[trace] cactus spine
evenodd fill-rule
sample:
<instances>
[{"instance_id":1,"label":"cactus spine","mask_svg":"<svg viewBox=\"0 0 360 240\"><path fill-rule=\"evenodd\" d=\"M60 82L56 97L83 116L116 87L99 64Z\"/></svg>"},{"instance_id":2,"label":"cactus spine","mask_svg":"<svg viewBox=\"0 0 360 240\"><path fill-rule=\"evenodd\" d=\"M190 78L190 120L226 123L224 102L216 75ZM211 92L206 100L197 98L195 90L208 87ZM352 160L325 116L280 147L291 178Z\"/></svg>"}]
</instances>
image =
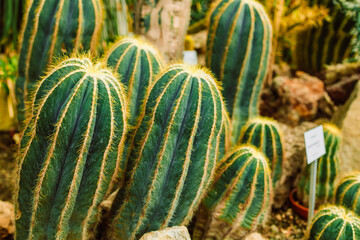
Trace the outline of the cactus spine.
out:
<instances>
[{"instance_id":1,"label":"cactus spine","mask_svg":"<svg viewBox=\"0 0 360 240\"><path fill-rule=\"evenodd\" d=\"M342 207L336 206L326 206L318 211L313 218L311 224L308 229L304 239L309 240L321 239L332 240L353 240L360 239L360 219L351 212Z\"/></svg>"},{"instance_id":2,"label":"cactus spine","mask_svg":"<svg viewBox=\"0 0 360 240\"><path fill-rule=\"evenodd\" d=\"M23 133L18 157L19 165L18 171L19 179L16 202L17 202L16 239L86 239L97 218L97 208L100 203L109 193L111 182L117 175L122 146L125 140L126 120L126 105L124 92L118 81L110 71L101 69L101 64L94 65L85 57L67 59L63 61L49 72L47 76L41 81L33 95L28 111L29 117Z\"/></svg>"},{"instance_id":3,"label":"cactus spine","mask_svg":"<svg viewBox=\"0 0 360 240\"><path fill-rule=\"evenodd\" d=\"M208 186L213 174L218 153L224 108L220 93L213 78L207 73L201 69L181 64L175 64L166 69L153 86L146 102L145 114L135 135L134 147L131 152L125 176L126 188L118 193L112 206L111 213L112 222L109 234L111 239L138 239L146 232L177 225L185 225L190 221L194 211L200 202Z\"/></svg>"},{"instance_id":4,"label":"cactus spine","mask_svg":"<svg viewBox=\"0 0 360 240\"><path fill-rule=\"evenodd\" d=\"M213 184L206 197L202 202L204 215L199 217L200 224L196 224L194 240L199 239L211 239L216 240L229 239L243 239L244 235L250 230L254 230L258 224L265 222L267 216L270 210L272 194L271 174L268 165L266 157L258 150L250 145L243 145L238 147L230 153L222 160L216 171ZM202 216L206 217L205 221Z\"/></svg>"},{"instance_id":5,"label":"cactus spine","mask_svg":"<svg viewBox=\"0 0 360 240\"><path fill-rule=\"evenodd\" d=\"M279 180L281 176L282 169L283 155L284 155L282 134L279 126L276 121L268 118L259 117L249 120L248 122L243 128L238 143L243 144L249 143L253 145L258 148L265 154L269 161L270 168L272 171L272 176L273 186L276 186L276 184Z\"/></svg>"},{"instance_id":6,"label":"cactus spine","mask_svg":"<svg viewBox=\"0 0 360 240\"><path fill-rule=\"evenodd\" d=\"M336 203L337 205L341 205L351 210L360 217L360 173L354 173L343 178L340 183L336 190L335 199L336 199Z\"/></svg>"},{"instance_id":7,"label":"cactus spine","mask_svg":"<svg viewBox=\"0 0 360 240\"><path fill-rule=\"evenodd\" d=\"M29 90L31 91L35 83L39 81L41 75L42 76L47 65L52 63L54 57L58 57L65 51L69 53L81 49L87 50L89 49L96 50L97 41L101 29L102 13L100 0L34 0L27 1L26 12L23 21L19 51L18 77L16 81L16 94L19 113L18 120L22 122L25 115L24 111L25 109L24 101L28 99L26 97Z\"/></svg>"},{"instance_id":8,"label":"cactus spine","mask_svg":"<svg viewBox=\"0 0 360 240\"><path fill-rule=\"evenodd\" d=\"M341 143L341 134L340 129L336 126L329 123L323 124L325 145L326 150L326 154L318 160L317 176L316 185L316 204L319 205L326 203L334 196L334 182L337 175L339 171L339 162L338 155ZM306 204L308 203L309 192L310 182L310 168L308 164L304 172L306 173L301 176L298 186L299 199L302 199L303 203Z\"/></svg>"},{"instance_id":9,"label":"cactus spine","mask_svg":"<svg viewBox=\"0 0 360 240\"><path fill-rule=\"evenodd\" d=\"M325 64L340 63L351 55L351 40L355 37L351 30L355 27L355 23L352 17L347 15L345 11L332 0L309 0L309 6L322 6L329 9L330 21L324 21L322 25L299 32L296 38L295 47L293 57L298 69L312 73L315 73L321 70Z\"/></svg>"},{"instance_id":10,"label":"cactus spine","mask_svg":"<svg viewBox=\"0 0 360 240\"><path fill-rule=\"evenodd\" d=\"M222 84L223 88L223 95L226 99L228 111L231 119L232 129L232 143L234 144L238 140L242 126L246 123L248 119L258 115L258 100L263 80L266 76L270 54L272 31L271 23L263 7L258 3L252 0L221 0L211 14L209 32L207 40L206 65L211 69Z\"/></svg>"},{"instance_id":11,"label":"cactus spine","mask_svg":"<svg viewBox=\"0 0 360 240\"><path fill-rule=\"evenodd\" d=\"M127 88L127 97L129 108L128 124L132 127L127 134L126 147L125 145L124 155L125 163L130 152L133 142L135 129L138 128L140 121L139 121L144 113L144 103L149 92L150 85L155 81L155 76L163 69L163 61L160 55L150 44L140 39L127 37L116 42L112 48L108 52L106 57L107 65L110 67L114 68L117 73L122 76L121 81Z\"/></svg>"}]
</instances>

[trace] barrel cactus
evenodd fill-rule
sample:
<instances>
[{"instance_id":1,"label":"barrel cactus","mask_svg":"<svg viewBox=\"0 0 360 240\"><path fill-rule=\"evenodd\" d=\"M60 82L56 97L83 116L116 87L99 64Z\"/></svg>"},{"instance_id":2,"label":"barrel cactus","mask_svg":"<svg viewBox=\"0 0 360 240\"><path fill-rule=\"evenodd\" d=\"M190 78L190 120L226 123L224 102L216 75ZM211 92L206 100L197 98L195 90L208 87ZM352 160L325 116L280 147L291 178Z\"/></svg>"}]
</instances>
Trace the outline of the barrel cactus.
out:
<instances>
[{"instance_id":1,"label":"barrel cactus","mask_svg":"<svg viewBox=\"0 0 360 240\"><path fill-rule=\"evenodd\" d=\"M251 0L221 0L211 13L209 31L207 40L206 61L206 66L211 69L222 84L223 88L223 95L227 103L227 108L231 119L232 129L232 143L236 143L239 137L242 126L246 123L248 119L258 115L258 100L263 80L266 76L270 54L272 35L272 30L271 23L263 7L258 2Z\"/></svg>"},{"instance_id":2,"label":"barrel cactus","mask_svg":"<svg viewBox=\"0 0 360 240\"><path fill-rule=\"evenodd\" d=\"M326 65L343 62L347 58L351 56L352 44L352 40L356 37L351 29L354 29L356 24L353 17L344 10L339 4L346 1L340 0L308 0L309 7L318 6L329 8L328 19L319 26L304 30L298 33L296 37L295 46L293 55L294 61L298 69L308 72L313 73L319 72ZM357 1L348 1L352 3Z\"/></svg>"},{"instance_id":3,"label":"barrel cactus","mask_svg":"<svg viewBox=\"0 0 360 240\"><path fill-rule=\"evenodd\" d=\"M329 123L322 124L323 125L326 154L318 159L318 163L316 185L316 206L326 203L330 201L334 195L334 185L335 179L339 171L339 160L338 156L341 143L341 134L340 129L336 126ZM310 184L310 167L311 166L307 165L304 173L301 177L298 186L298 197L303 200L304 205L308 203Z\"/></svg>"},{"instance_id":4,"label":"barrel cactus","mask_svg":"<svg viewBox=\"0 0 360 240\"><path fill-rule=\"evenodd\" d=\"M125 137L127 108L124 92L121 85L109 70L103 69L101 62L95 65L86 57L65 59L51 70L39 83L31 98L28 111L29 115L23 132L18 155L18 186L16 200L16 212L17 216L16 225L16 239L87 239L90 231L94 226L98 215L97 210L100 203L110 192L112 181L117 175L120 165L119 161Z\"/></svg>"},{"instance_id":5,"label":"barrel cactus","mask_svg":"<svg viewBox=\"0 0 360 240\"><path fill-rule=\"evenodd\" d=\"M125 175L125 188L120 189L115 199L110 212L111 223L108 234L110 239L138 239L146 232L165 228L169 226L186 225L191 219L194 211L198 206L207 189L213 174L219 148L224 106L220 92L213 78L205 71L196 67L180 64L176 64L167 68L154 84L146 101L145 114L135 135L134 147L131 152Z\"/></svg>"},{"instance_id":6,"label":"barrel cactus","mask_svg":"<svg viewBox=\"0 0 360 240\"><path fill-rule=\"evenodd\" d=\"M154 81L156 76L162 69L164 64L162 58L155 48L145 41L139 38L125 37L116 42L107 53L105 58L109 67L114 68L117 73L121 76L120 80L127 89L127 97L129 108L129 115L128 122L131 127L127 134L127 138L124 153L124 159L127 159L134 140L134 131L138 126L141 118L144 113L144 103L149 92L150 86Z\"/></svg>"},{"instance_id":7,"label":"barrel cactus","mask_svg":"<svg viewBox=\"0 0 360 240\"><path fill-rule=\"evenodd\" d=\"M229 153L221 162L217 168L212 186L202 203L202 208L198 216L193 238L194 240L201 239L207 239L220 240L225 239L229 240L234 239L243 239L248 232L255 229L259 223L264 223L271 207L272 189L271 173L265 155L253 146L249 145L241 145Z\"/></svg>"},{"instance_id":8,"label":"barrel cactus","mask_svg":"<svg viewBox=\"0 0 360 240\"><path fill-rule=\"evenodd\" d=\"M18 121L23 122L25 115L25 106L24 102L28 93L39 80L48 65L52 63L53 59L60 56L65 52L70 53L80 49L96 51L96 48L101 28L102 17L101 0L35 0L33 1L27 1L26 11L22 25L22 30L20 34L18 73L18 77L16 81L16 93L18 108Z\"/></svg>"},{"instance_id":9,"label":"barrel cactus","mask_svg":"<svg viewBox=\"0 0 360 240\"><path fill-rule=\"evenodd\" d=\"M282 165L284 153L283 144L283 139L281 130L276 121L269 118L259 117L249 120L248 122L243 128L240 136L238 144L244 144L248 143L253 145L261 150L265 154L269 161L270 168L272 171L272 177L273 185L274 187L281 177Z\"/></svg>"},{"instance_id":10,"label":"barrel cactus","mask_svg":"<svg viewBox=\"0 0 360 240\"><path fill-rule=\"evenodd\" d=\"M312 220L312 222L308 229L304 239L307 240L323 239L330 240L353 240L360 239L360 219L356 216L350 211L342 207L336 206L326 206L319 210L315 215Z\"/></svg>"},{"instance_id":11,"label":"barrel cactus","mask_svg":"<svg viewBox=\"0 0 360 240\"><path fill-rule=\"evenodd\" d=\"M337 205L341 205L351 210L355 213L360 216L360 173L355 173L347 176L342 179L339 185L336 190L335 199Z\"/></svg>"}]
</instances>

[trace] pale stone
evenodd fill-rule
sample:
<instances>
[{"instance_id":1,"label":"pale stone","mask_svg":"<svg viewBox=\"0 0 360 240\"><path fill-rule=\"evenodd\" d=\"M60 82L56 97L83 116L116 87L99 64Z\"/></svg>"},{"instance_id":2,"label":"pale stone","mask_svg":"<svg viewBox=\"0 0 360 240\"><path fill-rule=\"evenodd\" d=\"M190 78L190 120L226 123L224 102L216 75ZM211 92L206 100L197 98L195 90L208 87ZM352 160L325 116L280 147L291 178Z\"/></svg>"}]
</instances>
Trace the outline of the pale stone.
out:
<instances>
[{"instance_id":1,"label":"pale stone","mask_svg":"<svg viewBox=\"0 0 360 240\"><path fill-rule=\"evenodd\" d=\"M9 236L13 234L14 234L15 228L15 212L13 204L6 202L0 201L0 239L4 239Z\"/></svg>"},{"instance_id":2,"label":"pale stone","mask_svg":"<svg viewBox=\"0 0 360 240\"><path fill-rule=\"evenodd\" d=\"M254 232L246 236L245 240L265 240L265 239L261 234L257 232Z\"/></svg>"},{"instance_id":3,"label":"pale stone","mask_svg":"<svg viewBox=\"0 0 360 240\"><path fill-rule=\"evenodd\" d=\"M342 144L339 155L340 161L340 171L338 176L341 177L351 172L360 170L360 109L360 83L358 82L355 87L351 95L347 101L344 106L340 107L336 113L333 119L336 125L340 126L342 137Z\"/></svg>"},{"instance_id":4,"label":"pale stone","mask_svg":"<svg viewBox=\"0 0 360 240\"><path fill-rule=\"evenodd\" d=\"M167 228L163 230L150 232L143 235L140 240L191 240L189 233L186 227L184 226L176 226L168 228Z\"/></svg>"}]
</instances>

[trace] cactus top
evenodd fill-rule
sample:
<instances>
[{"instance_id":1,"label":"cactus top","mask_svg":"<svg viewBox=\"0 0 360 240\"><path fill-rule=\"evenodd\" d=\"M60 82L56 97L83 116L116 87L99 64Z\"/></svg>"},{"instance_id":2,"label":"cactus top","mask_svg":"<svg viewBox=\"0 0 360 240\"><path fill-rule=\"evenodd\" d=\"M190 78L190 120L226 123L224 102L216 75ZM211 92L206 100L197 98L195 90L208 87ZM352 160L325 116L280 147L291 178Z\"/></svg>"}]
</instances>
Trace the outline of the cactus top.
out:
<instances>
[{"instance_id":1,"label":"cactus top","mask_svg":"<svg viewBox=\"0 0 360 240\"><path fill-rule=\"evenodd\" d=\"M311 224L308 229L304 239L311 240L315 239L328 240L355 240L360 239L360 219L352 212L342 207L336 206L326 206L321 208L313 218Z\"/></svg>"}]
</instances>

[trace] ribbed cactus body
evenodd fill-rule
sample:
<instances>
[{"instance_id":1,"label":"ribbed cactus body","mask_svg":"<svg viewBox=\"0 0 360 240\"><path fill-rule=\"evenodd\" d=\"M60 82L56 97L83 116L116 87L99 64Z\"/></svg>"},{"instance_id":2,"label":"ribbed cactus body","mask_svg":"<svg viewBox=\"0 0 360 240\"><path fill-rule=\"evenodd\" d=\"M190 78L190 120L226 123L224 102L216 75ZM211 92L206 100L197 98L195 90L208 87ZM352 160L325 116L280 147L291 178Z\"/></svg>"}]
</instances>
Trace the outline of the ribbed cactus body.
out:
<instances>
[{"instance_id":1,"label":"ribbed cactus body","mask_svg":"<svg viewBox=\"0 0 360 240\"><path fill-rule=\"evenodd\" d=\"M335 198L335 202L337 205L341 205L351 210L359 216L360 216L360 173L354 173L343 178L340 183L336 190Z\"/></svg>"},{"instance_id":2,"label":"ribbed cactus body","mask_svg":"<svg viewBox=\"0 0 360 240\"><path fill-rule=\"evenodd\" d=\"M29 90L32 90L34 84L39 81L47 66L52 63L54 57L59 57L65 52L69 53L81 49L87 50L89 49L96 50L97 41L100 30L102 19L102 13L100 0L34 0L28 1L24 18L20 38L18 73L18 77L16 81L16 94L18 103L19 117L19 121L24 120L24 101L27 101L26 96Z\"/></svg>"},{"instance_id":3,"label":"ribbed cactus body","mask_svg":"<svg viewBox=\"0 0 360 240\"><path fill-rule=\"evenodd\" d=\"M205 221L200 218L204 217L200 215L198 221L204 222L204 224L198 225L194 232L198 235L193 239L213 239L217 240L228 239L242 239L250 230L254 230L258 224L264 222L270 210L272 194L272 190L271 173L265 156L258 150L250 145L243 145L230 152L221 162L216 171L213 184L202 203L203 207L203 211L207 212L207 217Z\"/></svg>"},{"instance_id":4,"label":"ribbed cactus body","mask_svg":"<svg viewBox=\"0 0 360 240\"><path fill-rule=\"evenodd\" d=\"M328 240L355 240L360 239L360 219L356 216L350 211L342 207L336 206L328 206L319 210L315 215L312 220L312 222L308 229L304 239L309 240L315 240L319 239Z\"/></svg>"},{"instance_id":5,"label":"ribbed cactus body","mask_svg":"<svg viewBox=\"0 0 360 240\"><path fill-rule=\"evenodd\" d=\"M101 69L100 64L94 65L86 57L66 59L50 71L46 77L40 82L34 94L28 110L31 114L28 119L23 133L18 157L19 165L19 187L17 191L17 202L16 239L87 239L89 230L93 227L97 217L97 209L100 203L110 192L111 182L117 175L120 165L119 161L125 137L126 123L126 104L124 92L118 81L110 71Z\"/></svg>"},{"instance_id":6,"label":"ribbed cactus body","mask_svg":"<svg viewBox=\"0 0 360 240\"><path fill-rule=\"evenodd\" d=\"M329 20L325 20L321 25L299 32L296 37L295 46L295 50L293 54L295 65L296 63L298 69L312 73L318 72L327 64L341 63L346 58L350 57L351 51L351 40L355 37L352 30L356 24L351 16L347 16L346 12L337 5L334 0L309 0L309 6L321 6L329 9Z\"/></svg>"},{"instance_id":7,"label":"ribbed cactus body","mask_svg":"<svg viewBox=\"0 0 360 240\"><path fill-rule=\"evenodd\" d=\"M218 162L223 158L230 149L231 147L231 124L229 116L226 110L223 113L223 124L221 130L220 142L219 151Z\"/></svg>"},{"instance_id":8,"label":"ribbed cactus body","mask_svg":"<svg viewBox=\"0 0 360 240\"><path fill-rule=\"evenodd\" d=\"M144 113L144 104L150 90L150 86L155 80L156 75L163 69L163 60L157 51L148 43L143 40L137 38L125 37L115 43L113 47L107 52L106 60L109 67L114 68L117 73L121 76L121 80L123 84L127 89L127 97L129 108L129 113L128 122L131 127L127 133L127 137L124 151L123 153L125 161L129 157L130 151L133 145L135 131L138 127L141 118Z\"/></svg>"},{"instance_id":9,"label":"ribbed cactus body","mask_svg":"<svg viewBox=\"0 0 360 240\"><path fill-rule=\"evenodd\" d=\"M318 159L317 175L316 186L316 205L320 205L328 202L334 195L334 182L337 175L339 171L339 161L338 156L341 143L341 133L339 128L332 124L327 123L323 125L326 154L322 157ZM304 173L301 177L298 186L298 190L299 198L302 199L303 203L307 205L308 201L310 184L310 167L311 166L307 165Z\"/></svg>"},{"instance_id":10,"label":"ribbed cactus body","mask_svg":"<svg viewBox=\"0 0 360 240\"><path fill-rule=\"evenodd\" d=\"M146 232L176 225L185 225L190 221L194 211L198 206L210 182L214 170L218 152L223 118L224 105L219 91L213 78L201 69L180 64L175 64L166 69L155 83L146 102L145 114L135 135L134 147L131 152L126 173L126 188L118 193L111 209L112 221L110 232L112 239L138 239Z\"/></svg>"},{"instance_id":11,"label":"ribbed cactus body","mask_svg":"<svg viewBox=\"0 0 360 240\"><path fill-rule=\"evenodd\" d=\"M247 124L243 128L238 143L243 144L249 144L253 145L261 150L265 154L269 161L269 166L272 171L272 177L273 185L274 187L281 177L282 169L283 156L284 156L283 142L281 130L276 121L268 118L260 118L262 117L249 120Z\"/></svg>"},{"instance_id":12,"label":"ribbed cactus body","mask_svg":"<svg viewBox=\"0 0 360 240\"><path fill-rule=\"evenodd\" d=\"M248 119L258 115L258 100L263 80L266 76L270 54L272 31L271 23L263 7L255 1L251 0L221 0L211 14L209 31L207 40L206 65L211 69L222 84L223 88L223 95L226 101L232 125L232 143L236 143L236 141L239 137L242 126L246 123Z\"/></svg>"}]
</instances>

